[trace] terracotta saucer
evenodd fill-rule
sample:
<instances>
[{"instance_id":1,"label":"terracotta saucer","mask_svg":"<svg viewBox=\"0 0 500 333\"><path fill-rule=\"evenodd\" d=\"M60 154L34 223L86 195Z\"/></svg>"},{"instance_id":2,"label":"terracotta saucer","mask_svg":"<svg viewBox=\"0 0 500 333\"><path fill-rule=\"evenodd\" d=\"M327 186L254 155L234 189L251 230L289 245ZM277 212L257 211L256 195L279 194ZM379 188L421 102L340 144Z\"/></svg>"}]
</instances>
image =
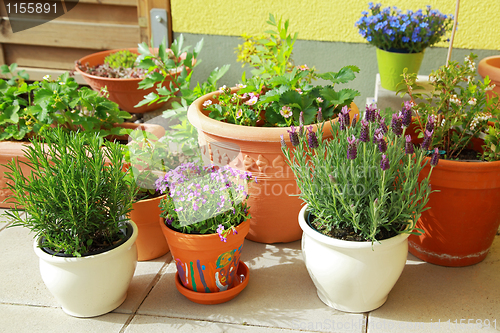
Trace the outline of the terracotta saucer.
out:
<instances>
[{"instance_id":1,"label":"terracotta saucer","mask_svg":"<svg viewBox=\"0 0 500 333\"><path fill-rule=\"evenodd\" d=\"M203 304L218 304L226 302L232 299L238 295L247 285L249 280L249 271L248 266L244 262L240 261L237 272L237 278L232 287L225 291L210 293L195 292L184 287L181 282L177 272L175 280L176 286L180 293L190 300L196 303Z\"/></svg>"}]
</instances>

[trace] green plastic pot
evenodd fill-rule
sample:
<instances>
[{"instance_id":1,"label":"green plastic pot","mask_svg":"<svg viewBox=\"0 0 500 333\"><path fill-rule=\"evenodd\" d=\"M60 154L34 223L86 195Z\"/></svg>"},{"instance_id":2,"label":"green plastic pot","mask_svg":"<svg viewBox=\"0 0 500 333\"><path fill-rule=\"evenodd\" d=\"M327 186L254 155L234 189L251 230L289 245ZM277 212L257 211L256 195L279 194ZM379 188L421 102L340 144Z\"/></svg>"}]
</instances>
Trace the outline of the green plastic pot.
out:
<instances>
[{"instance_id":1,"label":"green plastic pot","mask_svg":"<svg viewBox=\"0 0 500 333\"><path fill-rule=\"evenodd\" d=\"M408 73L418 73L421 65L424 54L424 51L419 53L402 53L385 51L377 48L376 51L379 71L381 82L381 86L385 89L393 91L396 91L396 86L403 80L402 76L404 68L408 68Z\"/></svg>"}]
</instances>

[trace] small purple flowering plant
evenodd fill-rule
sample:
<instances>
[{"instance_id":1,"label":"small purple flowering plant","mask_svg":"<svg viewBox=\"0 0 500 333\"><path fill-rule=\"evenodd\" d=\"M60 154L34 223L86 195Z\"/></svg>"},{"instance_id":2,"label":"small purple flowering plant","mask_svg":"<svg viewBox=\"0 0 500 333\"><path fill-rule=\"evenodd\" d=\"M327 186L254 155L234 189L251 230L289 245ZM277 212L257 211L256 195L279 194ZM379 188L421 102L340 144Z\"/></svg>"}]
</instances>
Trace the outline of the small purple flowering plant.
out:
<instances>
[{"instance_id":1,"label":"small purple flowering plant","mask_svg":"<svg viewBox=\"0 0 500 333\"><path fill-rule=\"evenodd\" d=\"M373 105L367 106L363 119L350 119L347 107L341 113L338 121L331 121L333 140L323 140L321 127L316 132L311 129L301 136L293 127L290 137L294 136L290 148L282 139L282 150L295 176L300 192L300 196L309 206L309 211L315 218L315 224L318 231L327 235L331 234L333 229L353 230L359 240L376 242L389 234L422 232L415 228L416 222L428 201L431 190L429 181L432 170L439 162L439 153L435 151L430 162L431 169L429 176L419 182L419 174L427 162L425 158L428 147L414 146L405 131L411 122L411 108L408 102L401 110L392 116L391 124L388 128L378 109ZM313 139L309 133L316 133Z\"/></svg>"},{"instance_id":2,"label":"small purple flowering plant","mask_svg":"<svg viewBox=\"0 0 500 333\"><path fill-rule=\"evenodd\" d=\"M426 48L440 42L445 35L452 30L453 22L453 15L445 15L427 5L425 11L420 9L416 11L407 10L405 14L396 7L388 7L382 8L380 3L374 4L370 1L369 6L370 13L366 11L362 11L362 17L356 22L355 26L359 29L359 33L371 44L382 50L391 51L398 51L408 53L417 53L421 52Z\"/></svg>"},{"instance_id":3,"label":"small purple flowering plant","mask_svg":"<svg viewBox=\"0 0 500 333\"><path fill-rule=\"evenodd\" d=\"M235 227L250 218L246 201L249 196L247 184L252 178L251 172L242 171L226 166L219 168L212 166L208 167L192 162L182 164L176 168L167 172L164 176L159 178L156 182L157 190L164 194L169 194L160 201L161 215L164 219L167 226L179 232L193 234L209 234L218 233L222 241L226 242L227 236L231 233L236 233Z\"/></svg>"}]
</instances>

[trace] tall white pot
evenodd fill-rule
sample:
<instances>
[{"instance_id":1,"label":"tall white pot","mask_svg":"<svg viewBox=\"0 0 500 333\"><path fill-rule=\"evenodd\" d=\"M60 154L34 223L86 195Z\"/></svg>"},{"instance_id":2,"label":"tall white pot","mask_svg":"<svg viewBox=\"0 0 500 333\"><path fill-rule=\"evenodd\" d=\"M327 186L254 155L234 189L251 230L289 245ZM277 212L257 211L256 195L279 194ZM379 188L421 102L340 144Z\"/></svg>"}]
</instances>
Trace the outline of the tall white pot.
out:
<instances>
[{"instance_id":1,"label":"tall white pot","mask_svg":"<svg viewBox=\"0 0 500 333\"><path fill-rule=\"evenodd\" d=\"M299 224L303 231L302 242L302 252L307 269L317 289L318 296L326 305L345 312L367 312L375 309L383 305L387 299L389 293L395 284L402 272L406 262L408 249L408 234L401 234L377 243L366 242L344 241L332 238L315 231L307 222L307 205L301 209L299 216Z\"/></svg>"},{"instance_id":2,"label":"tall white pot","mask_svg":"<svg viewBox=\"0 0 500 333\"><path fill-rule=\"evenodd\" d=\"M60 257L49 254L38 247L38 238L34 243L34 250L38 257L41 275L46 286L62 307L63 311L72 316L79 317L94 317L110 312L122 304L126 297L128 287L135 271L137 260L137 248L135 244L138 233L137 225L130 221L133 231L129 239L114 249L95 255L83 257Z\"/></svg>"}]
</instances>

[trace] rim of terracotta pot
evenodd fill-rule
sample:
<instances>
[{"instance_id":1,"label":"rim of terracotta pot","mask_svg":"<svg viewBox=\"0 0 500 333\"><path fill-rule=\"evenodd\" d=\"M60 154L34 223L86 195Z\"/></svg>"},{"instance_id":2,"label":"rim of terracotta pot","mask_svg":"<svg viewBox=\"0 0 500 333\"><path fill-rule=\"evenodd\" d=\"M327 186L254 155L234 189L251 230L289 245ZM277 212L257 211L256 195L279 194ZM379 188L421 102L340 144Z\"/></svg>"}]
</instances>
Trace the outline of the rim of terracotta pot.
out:
<instances>
[{"instance_id":1,"label":"rim of terracotta pot","mask_svg":"<svg viewBox=\"0 0 500 333\"><path fill-rule=\"evenodd\" d=\"M208 100L216 101L212 96L219 95L221 91L216 91L202 96L195 100L189 107L187 115L190 123L196 128L206 133L215 135L226 138L235 138L235 134L238 140L245 141L268 142L280 142L280 134L286 134L290 127L263 127L245 126L227 123L213 119L208 116L209 112L204 110L203 103ZM329 120L324 123L323 131L326 132L332 128ZM351 112L355 110L360 111L354 101L351 105ZM307 126L313 126L314 131L317 131L320 124L312 124ZM285 142L290 142L288 135L284 135ZM233 87L230 92L236 92L240 88Z\"/></svg>"},{"instance_id":2,"label":"rim of terracotta pot","mask_svg":"<svg viewBox=\"0 0 500 333\"><path fill-rule=\"evenodd\" d=\"M120 49L106 50L90 54L79 59L80 63L84 64L88 62L92 66L96 66L102 63L95 64L87 60L98 57L103 59L108 55L114 52L122 51L123 50L127 50L139 55L138 48L122 48ZM115 78L103 77L90 74L83 71L79 69L75 63L75 70L83 76L86 76L93 79L97 80L110 81L114 81L118 80L126 82L139 82L143 80L143 78ZM182 71L182 67L178 67L176 72L172 74L178 74ZM193 65L195 65L197 61L195 58L193 61ZM185 53L183 53L180 58L185 57ZM157 48L153 49L156 53ZM187 69L189 72L190 68Z\"/></svg>"},{"instance_id":3,"label":"rim of terracotta pot","mask_svg":"<svg viewBox=\"0 0 500 333\"><path fill-rule=\"evenodd\" d=\"M491 80L499 82L500 80L500 56L489 56L479 61L477 70L480 75L484 78L484 77L489 76Z\"/></svg>"},{"instance_id":4,"label":"rim of terracotta pot","mask_svg":"<svg viewBox=\"0 0 500 333\"><path fill-rule=\"evenodd\" d=\"M366 241L349 241L333 238L323 234L312 228L306 221L306 214L310 214L306 210L308 207L308 203L302 207L299 213L299 224L304 233L310 237L321 243L323 243L333 247L348 249L370 250L382 247L386 249L390 248L400 243L411 235L406 233L401 233L393 237L376 242Z\"/></svg>"}]
</instances>

